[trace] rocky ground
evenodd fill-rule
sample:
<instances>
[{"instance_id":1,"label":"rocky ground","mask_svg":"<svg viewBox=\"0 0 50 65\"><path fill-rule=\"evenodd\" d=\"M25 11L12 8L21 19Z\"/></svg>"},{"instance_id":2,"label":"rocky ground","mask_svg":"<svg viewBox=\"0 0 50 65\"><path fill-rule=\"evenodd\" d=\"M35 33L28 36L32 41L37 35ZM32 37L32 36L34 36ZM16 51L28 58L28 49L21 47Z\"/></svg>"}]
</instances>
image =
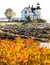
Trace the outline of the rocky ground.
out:
<instances>
[{"instance_id":1,"label":"rocky ground","mask_svg":"<svg viewBox=\"0 0 50 65\"><path fill-rule=\"evenodd\" d=\"M46 42L46 41L50 40L50 24L48 23L31 23L33 24L28 23L28 24L23 25L19 27L20 26L14 25L16 24L12 25L13 24L0 25L0 38L8 38L12 39L17 36L20 35L21 37L30 38L28 37L33 37L37 40Z\"/></svg>"}]
</instances>

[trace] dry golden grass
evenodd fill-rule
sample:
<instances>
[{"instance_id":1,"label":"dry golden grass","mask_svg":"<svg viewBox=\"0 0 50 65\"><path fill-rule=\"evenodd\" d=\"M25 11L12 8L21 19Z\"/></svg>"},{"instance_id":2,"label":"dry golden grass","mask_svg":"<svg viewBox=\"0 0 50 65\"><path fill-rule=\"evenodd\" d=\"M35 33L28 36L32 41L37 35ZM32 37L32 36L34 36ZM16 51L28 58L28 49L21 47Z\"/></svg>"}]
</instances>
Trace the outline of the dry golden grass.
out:
<instances>
[{"instance_id":1,"label":"dry golden grass","mask_svg":"<svg viewBox=\"0 0 50 65\"><path fill-rule=\"evenodd\" d=\"M0 25L10 24L14 25L13 24L19 25L18 26L22 25L22 22L0 22Z\"/></svg>"}]
</instances>

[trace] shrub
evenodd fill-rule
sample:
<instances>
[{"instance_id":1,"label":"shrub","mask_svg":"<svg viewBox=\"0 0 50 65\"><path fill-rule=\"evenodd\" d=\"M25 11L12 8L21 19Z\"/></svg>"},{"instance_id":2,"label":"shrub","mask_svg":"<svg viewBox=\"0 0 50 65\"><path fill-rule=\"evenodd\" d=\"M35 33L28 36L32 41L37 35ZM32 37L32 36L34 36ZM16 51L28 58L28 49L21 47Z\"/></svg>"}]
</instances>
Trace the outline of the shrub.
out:
<instances>
[{"instance_id":1,"label":"shrub","mask_svg":"<svg viewBox=\"0 0 50 65\"><path fill-rule=\"evenodd\" d=\"M31 38L27 39L19 37L17 37L13 40L5 39L0 39L0 63L4 65L4 64L7 65L48 65L46 64L50 65L50 49L49 49L45 47L40 47L40 43L35 40L36 39Z\"/></svg>"}]
</instances>

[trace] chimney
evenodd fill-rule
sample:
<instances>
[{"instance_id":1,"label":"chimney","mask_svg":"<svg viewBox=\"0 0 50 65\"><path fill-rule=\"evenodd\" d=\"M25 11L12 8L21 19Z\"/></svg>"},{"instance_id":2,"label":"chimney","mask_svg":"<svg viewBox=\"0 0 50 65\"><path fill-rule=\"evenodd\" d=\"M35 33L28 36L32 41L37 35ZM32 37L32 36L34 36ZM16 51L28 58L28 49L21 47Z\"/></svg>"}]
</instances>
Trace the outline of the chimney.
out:
<instances>
[{"instance_id":1,"label":"chimney","mask_svg":"<svg viewBox=\"0 0 50 65\"><path fill-rule=\"evenodd\" d=\"M33 4L32 7L30 8L33 8Z\"/></svg>"},{"instance_id":2,"label":"chimney","mask_svg":"<svg viewBox=\"0 0 50 65\"><path fill-rule=\"evenodd\" d=\"M29 7L30 9L30 4Z\"/></svg>"}]
</instances>

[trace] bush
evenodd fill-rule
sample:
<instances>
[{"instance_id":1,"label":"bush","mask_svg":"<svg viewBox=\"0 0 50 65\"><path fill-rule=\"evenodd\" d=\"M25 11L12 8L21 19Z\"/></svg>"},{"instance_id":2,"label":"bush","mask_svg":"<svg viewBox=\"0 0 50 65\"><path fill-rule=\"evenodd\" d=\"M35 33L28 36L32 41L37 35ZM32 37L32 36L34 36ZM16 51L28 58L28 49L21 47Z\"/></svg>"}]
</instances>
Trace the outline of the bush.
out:
<instances>
[{"instance_id":1,"label":"bush","mask_svg":"<svg viewBox=\"0 0 50 65\"><path fill-rule=\"evenodd\" d=\"M19 37L17 37L13 40L5 39L0 39L0 62L1 64L10 65L43 65L41 64L46 65L48 65L46 64L50 65L50 49L49 49L45 47L40 47L40 43L35 40L36 39L31 38L27 39Z\"/></svg>"},{"instance_id":2,"label":"bush","mask_svg":"<svg viewBox=\"0 0 50 65\"><path fill-rule=\"evenodd\" d=\"M38 19L37 22L40 23L45 23L47 21L43 19Z\"/></svg>"}]
</instances>

